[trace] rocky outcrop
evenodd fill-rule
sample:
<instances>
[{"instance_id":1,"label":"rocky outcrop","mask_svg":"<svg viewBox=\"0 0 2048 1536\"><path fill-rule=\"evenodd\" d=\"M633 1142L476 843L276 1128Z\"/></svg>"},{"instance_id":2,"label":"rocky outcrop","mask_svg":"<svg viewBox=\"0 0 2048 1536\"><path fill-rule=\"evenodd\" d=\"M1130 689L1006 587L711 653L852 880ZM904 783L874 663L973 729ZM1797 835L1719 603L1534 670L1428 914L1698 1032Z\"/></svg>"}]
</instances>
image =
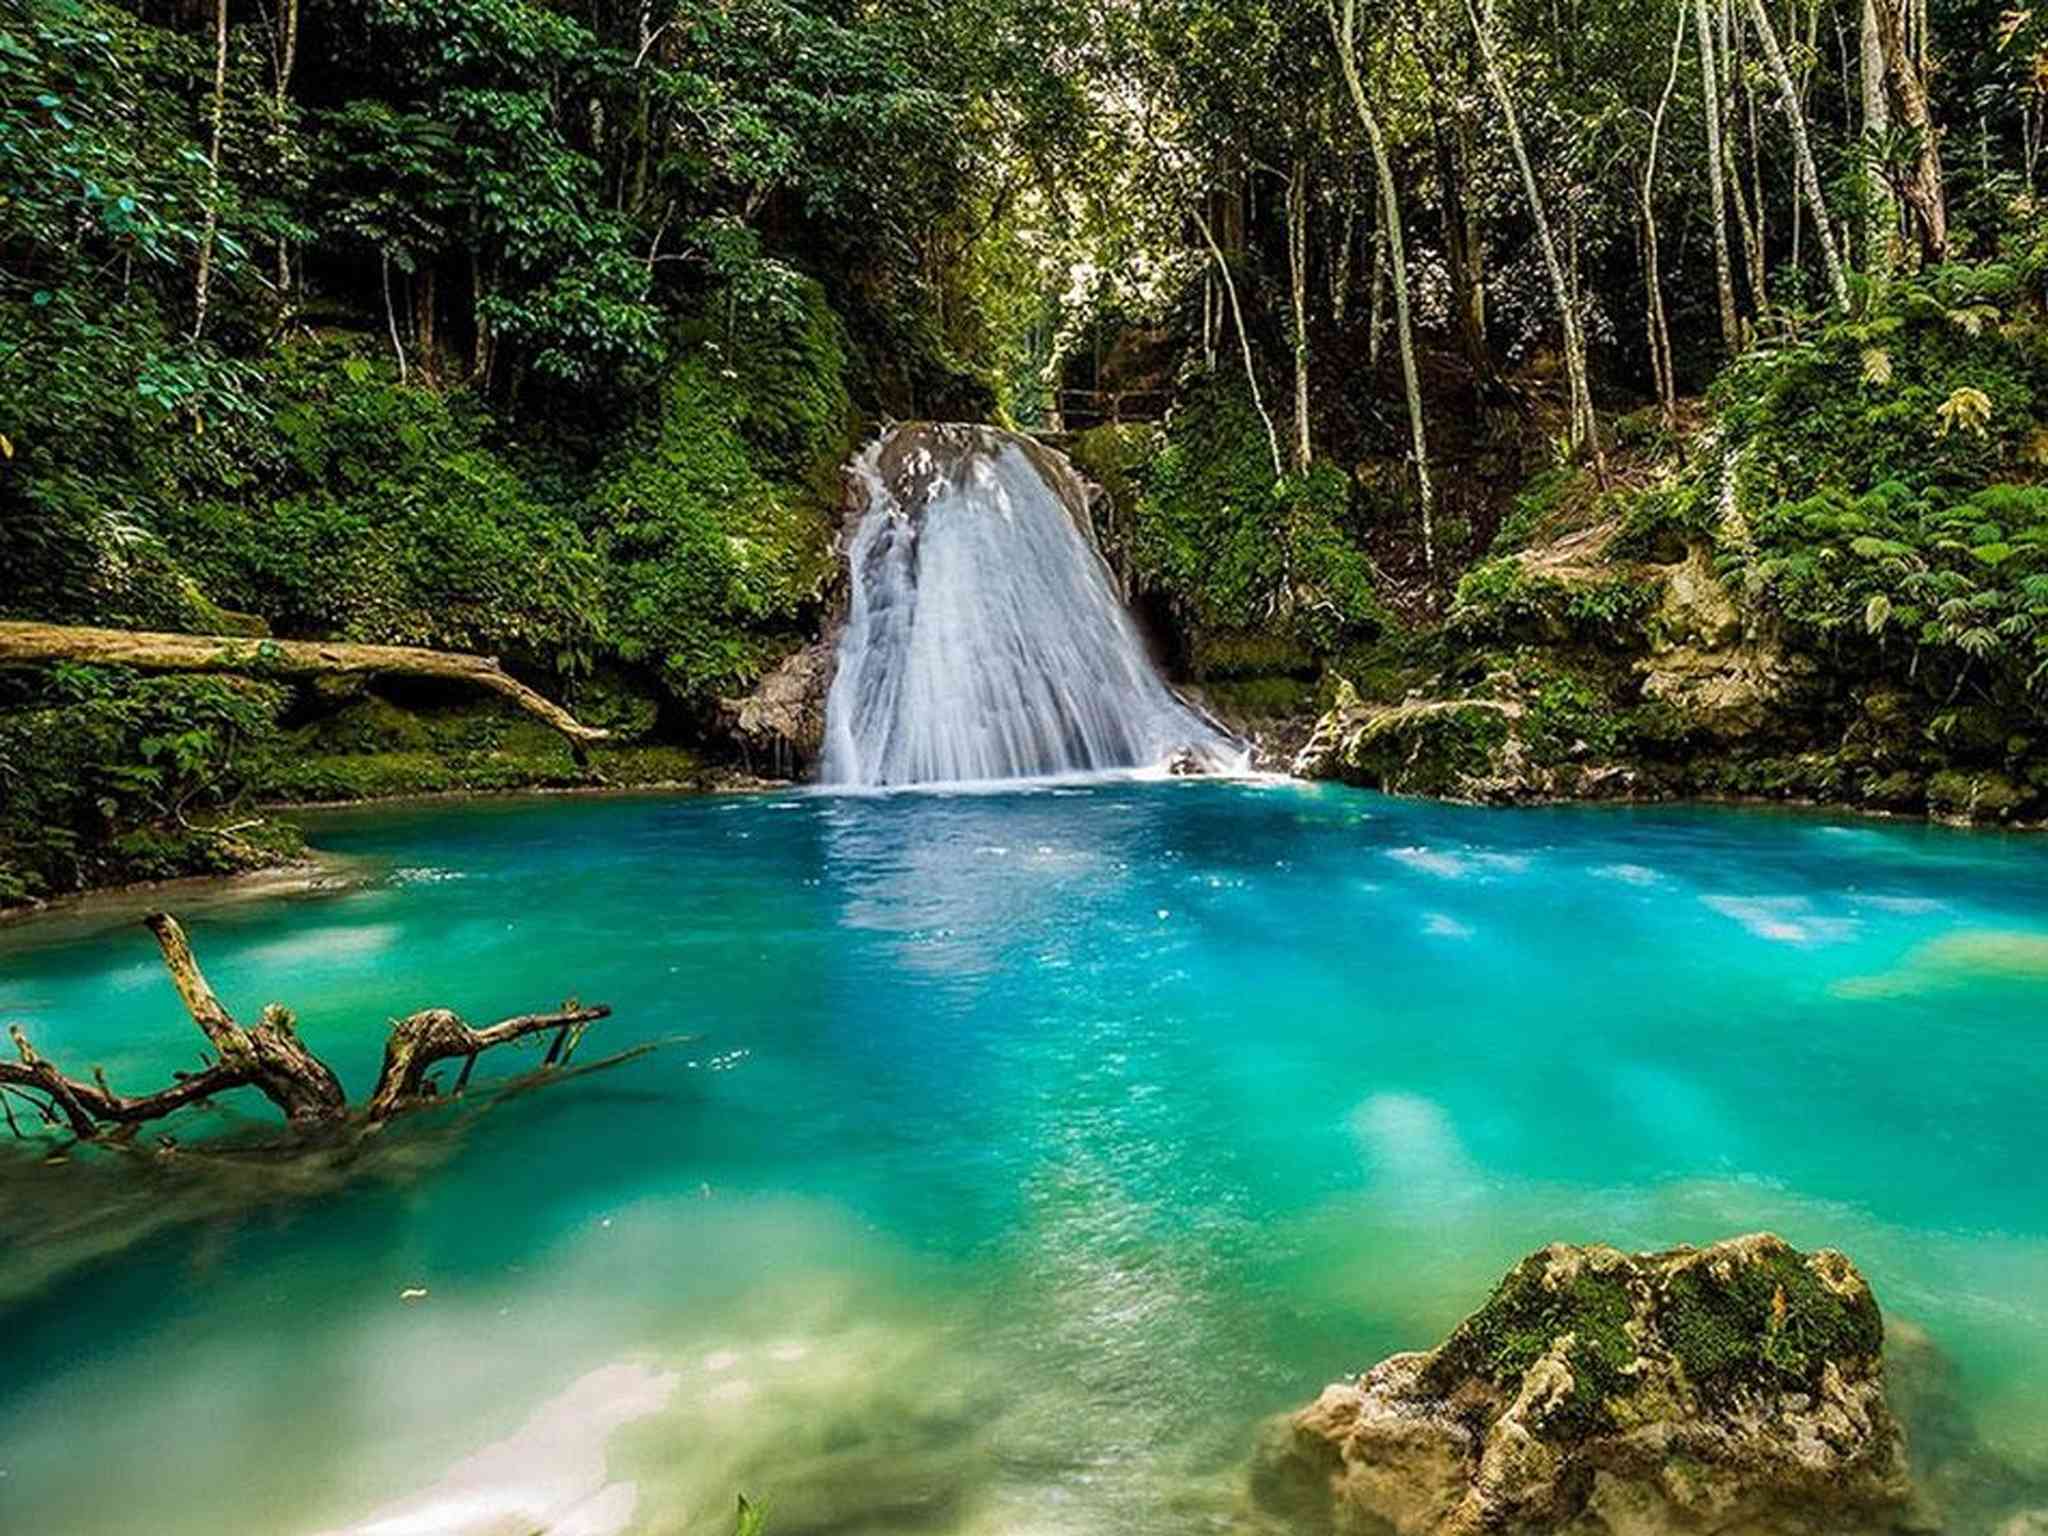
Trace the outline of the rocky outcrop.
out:
<instances>
[{"instance_id":1,"label":"rocky outcrop","mask_svg":"<svg viewBox=\"0 0 2048 1536\"><path fill-rule=\"evenodd\" d=\"M1711 739L1737 741L1768 735L1788 714L1810 705L1820 670L1811 658L1789 650L1769 626L1747 623L1726 584L1717 576L1705 545L1695 545L1684 560L1660 569L1663 589L1648 628L1654 644L1638 664L1643 697L1667 704L1694 730Z\"/></svg>"},{"instance_id":2,"label":"rocky outcrop","mask_svg":"<svg viewBox=\"0 0 2048 1536\"><path fill-rule=\"evenodd\" d=\"M825 737L826 702L834 667L835 639L821 639L789 655L745 696L721 700L727 734L739 749L747 771L781 779L804 778L821 758Z\"/></svg>"},{"instance_id":3,"label":"rocky outcrop","mask_svg":"<svg viewBox=\"0 0 2048 1536\"><path fill-rule=\"evenodd\" d=\"M1295 760L1293 770L1300 777L1338 779L1396 793L1475 801L1516 797L1506 788L1515 781L1512 747L1519 706L1487 698L1413 699L1392 706L1363 702L1348 682L1340 682L1334 706L1324 714Z\"/></svg>"},{"instance_id":4,"label":"rocky outcrop","mask_svg":"<svg viewBox=\"0 0 2048 1536\"><path fill-rule=\"evenodd\" d=\"M1307 1531L1424 1536L1566 1531L1578 1536L1667 1536L1671 1532L1798 1536L1833 1530L1911 1529L1925 1525L1908 1474L1903 1433L1886 1400L1880 1311L1868 1285L1847 1257L1826 1249L1802 1255L1774 1236L1759 1235L1635 1256L1608 1247L1552 1245L1522 1260L1483 1306L1433 1352L1395 1355L1273 1426L1252 1470L1252 1495L1263 1508Z\"/></svg>"},{"instance_id":5,"label":"rocky outcrop","mask_svg":"<svg viewBox=\"0 0 2048 1536\"><path fill-rule=\"evenodd\" d=\"M1337 780L1390 793L1478 804L1546 803L1552 801L1645 798L1660 793L1632 765L1612 760L1569 731L1560 732L1546 698L1518 698L1514 678L1490 679L1496 694L1446 698L1410 698L1396 705L1364 702L1348 682L1339 682L1336 699L1293 760L1292 770L1298 777Z\"/></svg>"}]
</instances>

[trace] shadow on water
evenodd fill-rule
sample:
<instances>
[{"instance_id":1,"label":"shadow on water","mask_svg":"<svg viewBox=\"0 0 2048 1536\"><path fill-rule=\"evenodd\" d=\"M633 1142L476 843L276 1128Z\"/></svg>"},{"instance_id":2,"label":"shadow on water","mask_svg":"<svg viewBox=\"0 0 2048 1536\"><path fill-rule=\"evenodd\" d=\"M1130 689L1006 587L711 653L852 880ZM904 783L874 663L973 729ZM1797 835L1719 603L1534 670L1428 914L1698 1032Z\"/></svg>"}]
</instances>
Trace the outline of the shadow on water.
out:
<instances>
[{"instance_id":1,"label":"shadow on water","mask_svg":"<svg viewBox=\"0 0 2048 1536\"><path fill-rule=\"evenodd\" d=\"M285 1234L294 1223L338 1202L359 1213L443 1171L460 1158L495 1156L506 1139L541 1134L556 1114L573 1112L563 1098L540 1090L576 1084L577 1115L673 1102L678 1095L610 1078L590 1082L663 1048L687 1044L685 1037L638 1046L568 1068L545 1068L474 1086L458 1099L416 1110L370 1134L354 1124L328 1135L296 1135L217 1107L212 1118L223 1128L187 1146L158 1130L130 1145L98 1145L38 1134L0 1142L0 1183L8 1192L0 1214L0 1309L20 1308L34 1337L38 1305L66 1311L65 1287L125 1263L182 1254L202 1270L247 1230Z\"/></svg>"}]
</instances>

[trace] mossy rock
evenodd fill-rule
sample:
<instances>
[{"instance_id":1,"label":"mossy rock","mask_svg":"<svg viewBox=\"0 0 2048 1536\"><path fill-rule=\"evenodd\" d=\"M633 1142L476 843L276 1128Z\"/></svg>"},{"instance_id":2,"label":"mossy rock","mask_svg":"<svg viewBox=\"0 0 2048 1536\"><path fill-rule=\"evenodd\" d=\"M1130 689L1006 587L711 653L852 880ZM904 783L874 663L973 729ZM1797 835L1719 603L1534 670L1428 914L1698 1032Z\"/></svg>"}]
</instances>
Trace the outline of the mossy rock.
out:
<instances>
[{"instance_id":1,"label":"mossy rock","mask_svg":"<svg viewBox=\"0 0 2048 1536\"><path fill-rule=\"evenodd\" d=\"M1346 684L1296 763L1296 772L1308 777L1328 778L1392 793L1459 799L1493 799L1488 787L1502 777L1504 755L1512 738L1512 719L1519 707L1485 699L1417 701L1388 706L1364 704Z\"/></svg>"},{"instance_id":2,"label":"mossy rock","mask_svg":"<svg viewBox=\"0 0 2048 1536\"><path fill-rule=\"evenodd\" d=\"M1314 678L1319 669L1315 654L1296 636L1279 630L1196 628L1189 637L1190 672L1201 681L1275 677Z\"/></svg>"},{"instance_id":3,"label":"mossy rock","mask_svg":"<svg viewBox=\"0 0 2048 1536\"><path fill-rule=\"evenodd\" d=\"M1604 1245L1551 1244L1510 1269L1487 1301L1432 1352L1393 1355L1356 1379L1339 1382L1261 1437L1250 1486L1261 1505L1305 1530L1400 1531L1418 1535L1618 1530L1741 1531L1757 1536L1812 1536L1813 1531L1900 1529L1919 1517L1903 1433L1886 1399L1883 1321L1869 1287L1846 1256L1826 1249L1803 1254L1773 1235L1757 1234L1714 1244L1632 1254Z\"/></svg>"},{"instance_id":4,"label":"mossy rock","mask_svg":"<svg viewBox=\"0 0 2048 1536\"><path fill-rule=\"evenodd\" d=\"M1980 822L1999 822L2011 820L2036 802L2036 795L2001 773L1952 768L1933 773L1927 784L1927 798L1930 814L1949 820Z\"/></svg>"}]
</instances>

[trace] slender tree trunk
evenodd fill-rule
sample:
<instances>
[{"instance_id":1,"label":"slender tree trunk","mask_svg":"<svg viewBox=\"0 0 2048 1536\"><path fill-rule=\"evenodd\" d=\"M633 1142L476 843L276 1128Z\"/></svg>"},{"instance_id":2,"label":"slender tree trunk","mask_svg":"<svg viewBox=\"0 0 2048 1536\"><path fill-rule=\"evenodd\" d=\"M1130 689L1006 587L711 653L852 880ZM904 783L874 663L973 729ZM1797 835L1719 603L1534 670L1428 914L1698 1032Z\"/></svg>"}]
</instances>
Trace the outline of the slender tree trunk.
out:
<instances>
[{"instance_id":1,"label":"slender tree trunk","mask_svg":"<svg viewBox=\"0 0 2048 1536\"><path fill-rule=\"evenodd\" d=\"M1278 436L1273 420L1264 403L1235 282L1224 254L1206 217L1198 208L1194 218L1221 276L1238 335L1246 377L1254 406L1263 424L1269 447L1275 481L1285 477L1285 466Z\"/></svg>"},{"instance_id":2,"label":"slender tree trunk","mask_svg":"<svg viewBox=\"0 0 2048 1536\"><path fill-rule=\"evenodd\" d=\"M438 383L438 299L435 265L430 257L419 264L412 278L413 333L419 369L424 380L431 384Z\"/></svg>"},{"instance_id":3,"label":"slender tree trunk","mask_svg":"<svg viewBox=\"0 0 2048 1536\"><path fill-rule=\"evenodd\" d=\"M407 357L398 328L390 279L390 259L388 250L380 250L380 273L382 292L387 321L387 330L397 364L400 384L408 381L408 366Z\"/></svg>"},{"instance_id":4,"label":"slender tree trunk","mask_svg":"<svg viewBox=\"0 0 2048 1536\"><path fill-rule=\"evenodd\" d=\"M1297 470L1307 470L1312 458L1309 375L1308 306L1308 184L1306 157L1296 161L1289 176L1286 209L1289 267L1293 325L1294 453Z\"/></svg>"},{"instance_id":5,"label":"slender tree trunk","mask_svg":"<svg viewBox=\"0 0 2048 1536\"><path fill-rule=\"evenodd\" d=\"M195 343L203 333L208 316L214 251L218 233L228 48L228 19L227 0L215 0L214 17L215 67L209 110L209 154L205 212L198 253L194 292L195 315L191 338Z\"/></svg>"},{"instance_id":6,"label":"slender tree trunk","mask_svg":"<svg viewBox=\"0 0 2048 1536\"><path fill-rule=\"evenodd\" d=\"M1875 0L1875 16L1889 96L1902 125L1916 137L1915 169L1903 188L1904 203L1911 212L1924 263L1937 264L1946 259L1949 240L1948 223L1938 130L1932 118L1923 69L1915 59L1906 38L1904 9L1912 0Z\"/></svg>"},{"instance_id":7,"label":"slender tree trunk","mask_svg":"<svg viewBox=\"0 0 2048 1536\"><path fill-rule=\"evenodd\" d=\"M1797 174L1816 226L1815 231L1833 300L1837 308L1848 309L1849 299L1846 277L1809 140L1804 113L1801 108L1796 87L1762 0L1748 0L1749 13L1782 98L1794 149Z\"/></svg>"},{"instance_id":8,"label":"slender tree trunk","mask_svg":"<svg viewBox=\"0 0 2048 1536\"><path fill-rule=\"evenodd\" d=\"M1380 365L1385 327L1385 312L1387 281L1388 243L1383 218L1374 230L1373 259L1370 278L1371 288L1369 313L1368 363L1375 375Z\"/></svg>"},{"instance_id":9,"label":"slender tree trunk","mask_svg":"<svg viewBox=\"0 0 2048 1536\"><path fill-rule=\"evenodd\" d=\"M295 66L299 30L300 10L299 0L283 0L276 57L274 109L281 149L288 132L289 94ZM290 247L287 239L280 237L275 247L276 285L281 305L287 303L291 285Z\"/></svg>"},{"instance_id":10,"label":"slender tree trunk","mask_svg":"<svg viewBox=\"0 0 2048 1536\"><path fill-rule=\"evenodd\" d=\"M1489 13L1482 16L1478 0L1465 0L1467 14L1476 36L1489 85L1505 121L1510 147L1517 165L1562 323L1570 406L1569 441L1574 448L1590 447L1598 476L1604 481L1606 467L1590 392L1584 334L1567 271L1562 260L1505 77L1494 44Z\"/></svg>"},{"instance_id":11,"label":"slender tree trunk","mask_svg":"<svg viewBox=\"0 0 2048 1536\"><path fill-rule=\"evenodd\" d=\"M1357 237L1356 208L1347 189L1345 196L1345 206L1331 254L1330 275L1330 294L1333 322L1340 330L1346 318Z\"/></svg>"},{"instance_id":12,"label":"slender tree trunk","mask_svg":"<svg viewBox=\"0 0 2048 1536\"><path fill-rule=\"evenodd\" d=\"M1433 96L1432 138L1437 169L1446 258L1460 343L1482 396L1490 391L1495 379L1486 333L1484 254L1475 212L1466 194L1466 136L1469 130L1464 113Z\"/></svg>"},{"instance_id":13,"label":"slender tree trunk","mask_svg":"<svg viewBox=\"0 0 2048 1536\"><path fill-rule=\"evenodd\" d=\"M1742 330L1734 285L1721 128L1721 99L1711 23L1706 0L1692 0L1698 46L1707 143L1708 175L1720 317L1725 350L1731 358L1742 351Z\"/></svg>"},{"instance_id":14,"label":"slender tree trunk","mask_svg":"<svg viewBox=\"0 0 2048 1536\"><path fill-rule=\"evenodd\" d=\"M1429 468L1426 426L1411 320L1403 232L1397 186L1380 124L1364 91L1356 57L1356 0L1342 0L1341 19L1334 0L1325 0L1334 41L1345 82L1366 133L1376 167L1380 196L1380 224L1391 268L1396 314L1396 326L1411 428L1411 444L1416 469L1426 568L1434 569L1434 494Z\"/></svg>"},{"instance_id":15,"label":"slender tree trunk","mask_svg":"<svg viewBox=\"0 0 2048 1536\"><path fill-rule=\"evenodd\" d=\"M1662 127L1677 85L1687 18L1684 6L1679 7L1667 81L1652 120L1641 192L1642 215L1645 239L1646 325L1665 427L1674 430L1677 424L1675 362L1661 287L1661 267L1654 199Z\"/></svg>"}]
</instances>

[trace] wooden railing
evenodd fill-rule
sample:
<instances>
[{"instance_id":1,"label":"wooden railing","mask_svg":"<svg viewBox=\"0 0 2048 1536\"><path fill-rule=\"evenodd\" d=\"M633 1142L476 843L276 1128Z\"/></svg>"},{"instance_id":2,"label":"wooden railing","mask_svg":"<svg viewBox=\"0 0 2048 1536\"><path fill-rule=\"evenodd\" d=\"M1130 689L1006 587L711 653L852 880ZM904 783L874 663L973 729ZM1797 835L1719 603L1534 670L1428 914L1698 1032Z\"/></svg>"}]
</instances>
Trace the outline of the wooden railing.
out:
<instances>
[{"instance_id":1,"label":"wooden railing","mask_svg":"<svg viewBox=\"0 0 2048 1536\"><path fill-rule=\"evenodd\" d=\"M1054 395L1061 429L1071 431L1098 425L1156 421L1163 417L1171 400L1171 392L1163 389L1136 390L1067 389L1058 391Z\"/></svg>"}]
</instances>

